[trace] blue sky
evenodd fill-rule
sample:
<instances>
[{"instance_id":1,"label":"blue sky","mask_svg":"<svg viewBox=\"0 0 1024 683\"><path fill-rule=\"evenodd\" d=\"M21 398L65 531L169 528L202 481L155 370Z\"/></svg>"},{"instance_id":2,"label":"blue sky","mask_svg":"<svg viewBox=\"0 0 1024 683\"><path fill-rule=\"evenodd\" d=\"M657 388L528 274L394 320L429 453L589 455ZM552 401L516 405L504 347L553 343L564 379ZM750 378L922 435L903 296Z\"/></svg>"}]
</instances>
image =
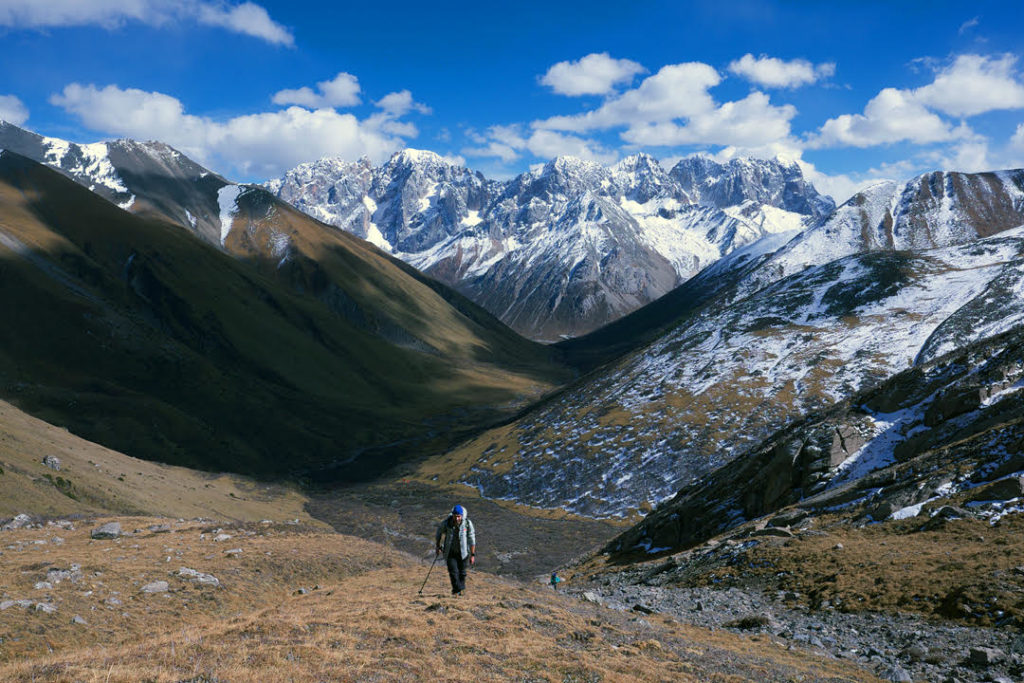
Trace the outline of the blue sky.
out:
<instances>
[{"instance_id":1,"label":"blue sky","mask_svg":"<svg viewBox=\"0 0 1024 683\"><path fill-rule=\"evenodd\" d=\"M796 158L818 187L843 201L856 187L879 178L904 178L932 169L973 171L1024 166L1024 22L1019 2L714 2L339 3L213 0L0 0L0 117L42 134L82 142L121 137L164 140L231 180L260 181L322 156L383 160L402 146L431 149L493 177L508 177L561 153L609 163L639 150L670 164L680 157L703 151L720 159L745 155Z\"/></svg>"}]
</instances>

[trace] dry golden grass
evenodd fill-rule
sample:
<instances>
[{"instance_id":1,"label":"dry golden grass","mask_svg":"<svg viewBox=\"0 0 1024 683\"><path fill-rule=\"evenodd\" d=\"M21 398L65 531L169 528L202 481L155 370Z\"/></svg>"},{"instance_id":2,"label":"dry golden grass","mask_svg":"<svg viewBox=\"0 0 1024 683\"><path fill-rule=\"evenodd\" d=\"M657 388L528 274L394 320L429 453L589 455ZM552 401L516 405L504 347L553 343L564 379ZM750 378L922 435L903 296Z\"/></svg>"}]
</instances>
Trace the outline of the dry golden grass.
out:
<instances>
[{"instance_id":1,"label":"dry golden grass","mask_svg":"<svg viewBox=\"0 0 1024 683\"><path fill-rule=\"evenodd\" d=\"M986 625L1009 620L1024 624L1024 519L1019 515L1009 515L994 526L978 519L937 520L923 531L926 520L916 518L856 528L845 524L828 525L827 519L821 523L827 534L804 534L786 541L766 541L749 550L731 567L717 568L695 579L695 583L744 586L764 583L769 587L798 594L801 602L817 608L825 602L845 611L888 610L912 612Z\"/></svg>"},{"instance_id":2,"label":"dry golden grass","mask_svg":"<svg viewBox=\"0 0 1024 683\"><path fill-rule=\"evenodd\" d=\"M0 680L113 682L204 680L237 681L356 681L436 679L454 681L677 681L808 680L869 681L871 676L841 663L786 649L763 636L747 637L686 627L658 615L639 617L584 603L543 588L472 572L466 596L447 596L447 576L439 564L430 575L423 596L418 593L428 566L374 544L312 528L254 524L222 528L232 539L216 542L217 529L194 522L170 522L171 532L153 533L145 530L168 519L125 518L121 525L144 530L119 540L91 540L87 523L72 529L3 531L0 579L5 601L25 596L58 606L53 615L12 606L1 612ZM74 584L69 578L47 591L32 588L52 568L67 568L70 563L80 564L83 577ZM218 576L221 587L202 587L176 575L181 565ZM170 592L146 595L140 587L155 580L168 580ZM88 625L70 623L75 614L84 617ZM59 546L48 541L59 532L64 540Z\"/></svg>"},{"instance_id":3,"label":"dry golden grass","mask_svg":"<svg viewBox=\"0 0 1024 683\"><path fill-rule=\"evenodd\" d=\"M191 518L203 516L237 520L296 519L309 524L320 524L305 512L306 497L288 486L261 483L239 476L210 474L133 458L83 439L26 414L8 403L0 402L0 517L11 517L19 513L54 516L108 512L157 515ZM47 455L57 456L62 462L62 471L56 472L41 463ZM71 483L62 490L53 484L58 478Z\"/></svg>"}]
</instances>

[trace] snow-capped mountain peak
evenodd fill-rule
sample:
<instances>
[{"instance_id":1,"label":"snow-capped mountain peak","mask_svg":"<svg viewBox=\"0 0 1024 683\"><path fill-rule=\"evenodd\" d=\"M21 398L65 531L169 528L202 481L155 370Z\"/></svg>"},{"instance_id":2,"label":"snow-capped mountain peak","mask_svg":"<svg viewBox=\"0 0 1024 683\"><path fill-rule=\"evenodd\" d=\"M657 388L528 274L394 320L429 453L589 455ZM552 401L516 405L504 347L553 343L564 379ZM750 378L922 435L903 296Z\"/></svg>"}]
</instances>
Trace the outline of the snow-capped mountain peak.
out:
<instances>
[{"instance_id":1,"label":"snow-capped mountain peak","mask_svg":"<svg viewBox=\"0 0 1024 683\"><path fill-rule=\"evenodd\" d=\"M318 218L359 235L455 287L527 335L550 340L565 334L580 334L620 316L661 295L719 257L766 234L798 228L807 217L777 206L762 211L744 196L742 209L728 216L716 207L696 206L677 181L649 154L635 154L610 167L572 156L559 156L504 183L491 181L432 152L406 148L378 167L332 161L300 166L266 185L282 198ZM739 185L761 176L737 174ZM799 169L785 171L802 181ZM781 192L765 197L780 201Z\"/></svg>"},{"instance_id":2,"label":"snow-capped mountain peak","mask_svg":"<svg viewBox=\"0 0 1024 683\"><path fill-rule=\"evenodd\" d=\"M678 162L670 172L671 176L695 202L720 208L739 205L748 199L794 212L820 218L829 214L836 207L831 198L821 195L805 180L798 164L778 158L770 160L747 158L734 158L723 164L703 155L686 158Z\"/></svg>"},{"instance_id":3,"label":"snow-capped mountain peak","mask_svg":"<svg viewBox=\"0 0 1024 683\"><path fill-rule=\"evenodd\" d=\"M416 165L436 164L453 165L450 161L433 151L410 148L405 148L392 155L388 162L389 164Z\"/></svg>"}]
</instances>

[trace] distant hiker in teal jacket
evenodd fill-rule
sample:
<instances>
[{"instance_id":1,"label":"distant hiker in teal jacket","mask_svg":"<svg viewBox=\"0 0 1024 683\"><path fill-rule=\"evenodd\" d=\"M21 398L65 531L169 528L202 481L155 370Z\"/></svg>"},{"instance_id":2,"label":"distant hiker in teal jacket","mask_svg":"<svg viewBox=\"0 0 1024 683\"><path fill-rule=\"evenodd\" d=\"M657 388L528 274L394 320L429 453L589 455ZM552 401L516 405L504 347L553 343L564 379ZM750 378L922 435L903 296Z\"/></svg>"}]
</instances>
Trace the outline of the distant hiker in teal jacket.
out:
<instances>
[{"instance_id":1,"label":"distant hiker in teal jacket","mask_svg":"<svg viewBox=\"0 0 1024 683\"><path fill-rule=\"evenodd\" d=\"M452 587L452 595L459 595L464 591L467 571L466 560L471 565L475 565L475 550L476 542L474 525L467 517L465 507L455 504L451 513L438 527L435 538L436 551L437 555L445 558Z\"/></svg>"}]
</instances>

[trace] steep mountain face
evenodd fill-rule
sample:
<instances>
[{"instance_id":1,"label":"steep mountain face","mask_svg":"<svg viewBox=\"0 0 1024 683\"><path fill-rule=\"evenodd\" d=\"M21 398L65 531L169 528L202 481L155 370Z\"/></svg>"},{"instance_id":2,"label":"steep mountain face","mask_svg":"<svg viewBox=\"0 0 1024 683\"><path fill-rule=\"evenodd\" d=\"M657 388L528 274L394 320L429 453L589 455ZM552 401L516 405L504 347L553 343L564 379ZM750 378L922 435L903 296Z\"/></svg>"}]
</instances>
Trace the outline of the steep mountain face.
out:
<instances>
[{"instance_id":1,"label":"steep mountain face","mask_svg":"<svg viewBox=\"0 0 1024 683\"><path fill-rule=\"evenodd\" d=\"M808 229L778 252L762 271L760 278L748 283L748 291L811 265L818 265L835 258L866 251L895 250L920 250L966 243L1024 224L1024 169L974 174L951 172L936 172L923 175L905 183L883 182L855 195L821 223Z\"/></svg>"},{"instance_id":2,"label":"steep mountain face","mask_svg":"<svg viewBox=\"0 0 1024 683\"><path fill-rule=\"evenodd\" d=\"M798 422L774 434L750 451L700 482L682 489L648 518L612 542L608 549L615 553L680 551L747 521L772 515L784 507L790 508L769 525L783 527L822 513L862 522L925 517L955 500L991 517L1005 507L997 502L1024 496L1024 404L1020 393L1024 386L1024 327L1020 327L899 373L877 387L844 400L822 414ZM964 508L956 508L954 514L969 516ZM983 510L982 501L992 502Z\"/></svg>"},{"instance_id":3,"label":"steep mountain face","mask_svg":"<svg viewBox=\"0 0 1024 683\"><path fill-rule=\"evenodd\" d=\"M801 268L793 258L799 238L778 249L779 244L754 245L721 259L672 295L681 315L672 324L648 321L659 333L655 340L558 395L509 426L488 433L450 455L450 470L462 472L457 478L491 496L543 507L559 507L589 515L621 515L654 504L747 452L779 428L880 383L907 368L1003 332L1024 322L1024 232L1017 202L1005 225L986 224L990 237L980 238L982 228L968 221L974 240L931 249L862 251L834 260L816 250ZM930 213L911 201L901 214L930 217L913 227L933 235L951 234L946 213ZM561 346L572 353L600 353L587 338ZM791 274L780 272L779 259L790 258ZM970 196L960 195L958 206L975 206ZM985 178L965 178L963 187L985 182ZM598 335L613 343L620 343L610 331ZM1015 179L1019 171L992 176ZM991 191L976 200L986 207ZM842 255L843 247L834 244L833 255ZM990 215L963 210L956 215Z\"/></svg>"},{"instance_id":4,"label":"steep mountain face","mask_svg":"<svg viewBox=\"0 0 1024 683\"><path fill-rule=\"evenodd\" d=\"M225 185L216 228L219 246L206 244L170 222L129 214L46 167L6 150L0 157L0 305L6 316L0 331L0 396L30 413L91 440L135 456L196 467L277 476L354 476L386 467L434 439L442 441L513 410L566 377L549 350L519 338L477 306L357 238L313 220L261 189Z\"/></svg>"},{"instance_id":5,"label":"steep mountain face","mask_svg":"<svg viewBox=\"0 0 1024 683\"><path fill-rule=\"evenodd\" d=\"M266 187L305 212L362 237L468 295L522 334L546 341L585 333L655 300L718 258L767 234L799 228L814 217L760 201L781 201L799 190L740 201L726 209L694 204L681 185L650 156L638 154L610 168L566 156L504 183L490 181L427 151L405 150L376 170L365 160L351 164L329 159L298 167ZM737 187L758 177L737 179ZM808 184L808 197L818 197Z\"/></svg>"},{"instance_id":6,"label":"steep mountain face","mask_svg":"<svg viewBox=\"0 0 1024 683\"><path fill-rule=\"evenodd\" d=\"M219 218L217 192L228 183L164 143L121 140L82 145L55 138L44 137L0 120L0 149L6 149L53 168L122 208L138 215L160 217L187 227L202 238L212 243L219 241Z\"/></svg>"},{"instance_id":7,"label":"steep mountain face","mask_svg":"<svg viewBox=\"0 0 1024 683\"><path fill-rule=\"evenodd\" d=\"M733 159L723 165L705 156L694 156L679 161L671 171L671 176L695 202L721 208L740 205L749 201L823 219L836 208L831 198L820 194L805 179L798 165L777 160Z\"/></svg>"}]
</instances>

